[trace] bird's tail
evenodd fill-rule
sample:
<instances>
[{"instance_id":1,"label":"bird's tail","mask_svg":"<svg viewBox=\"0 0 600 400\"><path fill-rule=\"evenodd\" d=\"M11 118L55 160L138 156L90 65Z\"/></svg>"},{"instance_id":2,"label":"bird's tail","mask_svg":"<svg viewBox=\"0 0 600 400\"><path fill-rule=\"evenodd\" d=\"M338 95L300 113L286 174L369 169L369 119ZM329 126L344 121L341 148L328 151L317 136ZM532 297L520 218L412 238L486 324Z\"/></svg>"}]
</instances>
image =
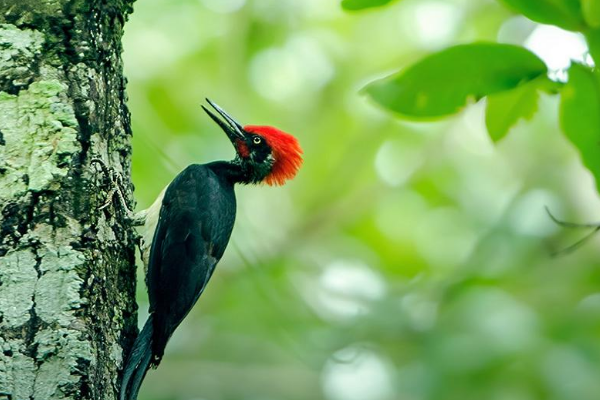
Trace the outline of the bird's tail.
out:
<instances>
[{"instance_id":1,"label":"bird's tail","mask_svg":"<svg viewBox=\"0 0 600 400\"><path fill-rule=\"evenodd\" d=\"M143 328L134 343L132 350L124 367L119 400L136 400L142 382L150 365L152 358L153 316L151 313Z\"/></svg>"}]
</instances>

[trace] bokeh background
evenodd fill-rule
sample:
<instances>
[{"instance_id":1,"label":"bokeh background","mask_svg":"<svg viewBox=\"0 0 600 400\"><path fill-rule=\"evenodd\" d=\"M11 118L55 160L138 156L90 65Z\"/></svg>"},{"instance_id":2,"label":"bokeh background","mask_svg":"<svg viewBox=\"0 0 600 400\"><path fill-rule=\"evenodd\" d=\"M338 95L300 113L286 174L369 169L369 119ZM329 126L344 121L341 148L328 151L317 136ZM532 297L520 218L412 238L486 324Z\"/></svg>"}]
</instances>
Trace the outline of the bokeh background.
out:
<instances>
[{"instance_id":1,"label":"bokeh background","mask_svg":"<svg viewBox=\"0 0 600 400\"><path fill-rule=\"evenodd\" d=\"M483 104L472 104L457 116L431 123L404 122L376 106L359 92L366 83L400 69L429 53L454 44L485 40L525 45L545 60L558 80L571 60L585 57L585 44L580 36L519 18L494 0L404 0L383 8L357 13L342 12L337 0L139 0L126 28L124 56L134 136L133 176L139 209L147 207L170 180L187 165L234 157L231 144L199 107L207 96L245 123L274 125L299 137L305 152L305 164L296 179L284 187L238 187L238 219L230 245L201 300L174 335L159 369L148 374L139 399L149 400L600 400L600 242L595 238L574 253L553 258L552 254L587 234L587 230L566 230L553 223L543 209L546 205L560 218L585 222L600 220L600 204L591 175L582 167L577 153L557 129L557 98L543 94L536 117L521 123L495 147L485 131ZM140 266L138 293L141 323L146 319L147 299Z\"/></svg>"}]
</instances>

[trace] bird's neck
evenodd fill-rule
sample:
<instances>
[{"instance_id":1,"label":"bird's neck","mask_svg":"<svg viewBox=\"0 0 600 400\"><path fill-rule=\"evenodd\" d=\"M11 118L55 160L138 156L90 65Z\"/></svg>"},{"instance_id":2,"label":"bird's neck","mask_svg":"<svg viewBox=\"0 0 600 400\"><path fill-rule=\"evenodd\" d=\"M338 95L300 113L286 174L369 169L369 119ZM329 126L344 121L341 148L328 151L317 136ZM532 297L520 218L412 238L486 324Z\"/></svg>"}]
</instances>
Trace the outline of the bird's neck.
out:
<instances>
[{"instance_id":1,"label":"bird's neck","mask_svg":"<svg viewBox=\"0 0 600 400\"><path fill-rule=\"evenodd\" d=\"M235 158L234 160L228 161L218 161L207 164L207 166L213 170L217 175L221 176L233 184L243 184L258 183L259 181L248 164L243 162L240 158Z\"/></svg>"}]
</instances>

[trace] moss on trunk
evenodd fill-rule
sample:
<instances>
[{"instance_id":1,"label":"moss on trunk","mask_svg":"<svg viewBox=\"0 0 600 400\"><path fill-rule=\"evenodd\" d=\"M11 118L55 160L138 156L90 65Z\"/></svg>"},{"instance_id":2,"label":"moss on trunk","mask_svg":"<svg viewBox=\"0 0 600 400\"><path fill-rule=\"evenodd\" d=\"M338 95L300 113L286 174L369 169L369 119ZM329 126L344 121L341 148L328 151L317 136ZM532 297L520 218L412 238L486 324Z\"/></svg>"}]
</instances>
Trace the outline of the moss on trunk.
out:
<instances>
[{"instance_id":1,"label":"moss on trunk","mask_svg":"<svg viewBox=\"0 0 600 400\"><path fill-rule=\"evenodd\" d=\"M25 399L115 399L124 349L130 345L136 330L134 246L135 233L126 223L118 206L98 211L110 188L109 182L90 165L92 158L100 158L123 174L125 182L129 183L130 157L130 128L121 58L121 40L124 22L131 11L132 1L52 0L0 0L0 398Z\"/></svg>"}]
</instances>

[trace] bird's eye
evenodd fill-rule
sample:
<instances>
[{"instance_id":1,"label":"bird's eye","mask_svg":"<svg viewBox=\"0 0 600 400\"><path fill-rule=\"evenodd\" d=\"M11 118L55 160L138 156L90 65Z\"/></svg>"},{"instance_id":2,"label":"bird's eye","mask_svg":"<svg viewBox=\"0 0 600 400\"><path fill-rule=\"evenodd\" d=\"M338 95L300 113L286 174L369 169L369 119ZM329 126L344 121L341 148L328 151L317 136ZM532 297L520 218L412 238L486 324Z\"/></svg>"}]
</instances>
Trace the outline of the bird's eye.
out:
<instances>
[{"instance_id":1,"label":"bird's eye","mask_svg":"<svg viewBox=\"0 0 600 400\"><path fill-rule=\"evenodd\" d=\"M262 140L259 136L255 136L253 139L253 143L255 144L259 144L263 141Z\"/></svg>"}]
</instances>

